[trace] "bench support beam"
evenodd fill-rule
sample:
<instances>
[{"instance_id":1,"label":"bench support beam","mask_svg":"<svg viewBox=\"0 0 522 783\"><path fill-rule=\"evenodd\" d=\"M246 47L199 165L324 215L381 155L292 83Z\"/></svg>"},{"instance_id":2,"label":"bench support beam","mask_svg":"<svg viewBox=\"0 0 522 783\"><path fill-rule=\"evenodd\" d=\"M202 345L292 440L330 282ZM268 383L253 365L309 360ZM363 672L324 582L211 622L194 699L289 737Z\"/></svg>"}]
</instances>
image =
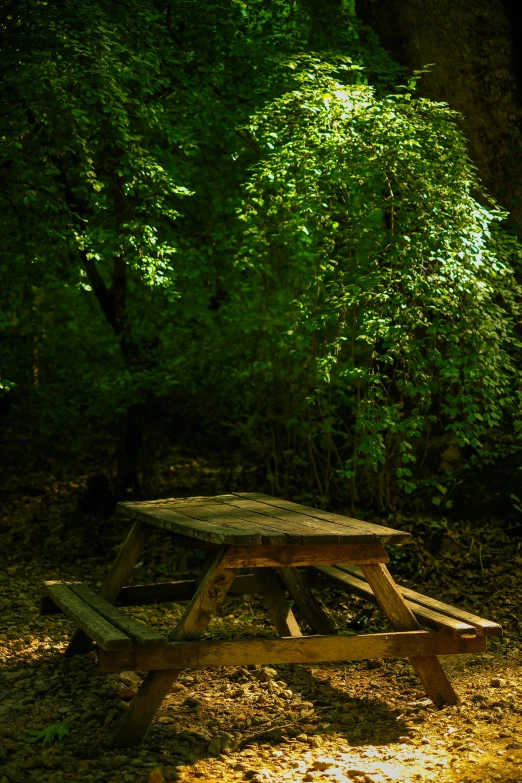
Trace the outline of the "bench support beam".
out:
<instances>
[{"instance_id":1,"label":"bench support beam","mask_svg":"<svg viewBox=\"0 0 522 783\"><path fill-rule=\"evenodd\" d=\"M114 602L132 569L138 560L152 532L153 528L146 523L139 521L134 524L99 590L99 595L110 603ZM91 647L92 639L79 628L73 636L65 652L66 656L88 653Z\"/></svg>"},{"instance_id":2,"label":"bench support beam","mask_svg":"<svg viewBox=\"0 0 522 783\"><path fill-rule=\"evenodd\" d=\"M261 585L264 602L269 615L280 637L300 637L302 634L294 614L286 598L283 585L275 570L268 568L257 569L256 576Z\"/></svg>"},{"instance_id":3,"label":"bench support beam","mask_svg":"<svg viewBox=\"0 0 522 783\"><path fill-rule=\"evenodd\" d=\"M331 618L325 611L306 583L306 576L295 567L289 568L278 568L279 574L299 609L304 616L315 633L328 635L336 632L335 624Z\"/></svg>"},{"instance_id":4,"label":"bench support beam","mask_svg":"<svg viewBox=\"0 0 522 783\"><path fill-rule=\"evenodd\" d=\"M383 611L394 629L398 631L407 631L420 630L420 626L405 601L399 589L385 565L381 563L373 565L362 565L361 569ZM424 687L427 694L437 707L441 707L447 704L453 705L458 704L459 700L436 655L416 656L409 656L409 660L416 672Z\"/></svg>"},{"instance_id":5,"label":"bench support beam","mask_svg":"<svg viewBox=\"0 0 522 783\"><path fill-rule=\"evenodd\" d=\"M184 641L172 643L166 647L151 650L136 648L107 652L99 649L99 668L104 671L124 671L145 669L196 668L231 666L289 664L294 663L300 664L393 657L432 656L436 654L452 655L485 652L487 641L482 637L464 639L437 632L421 631L410 631L346 636L296 636L277 639L260 639L233 641Z\"/></svg>"},{"instance_id":6,"label":"bench support beam","mask_svg":"<svg viewBox=\"0 0 522 783\"><path fill-rule=\"evenodd\" d=\"M205 564L205 573L194 596L185 611L176 628L170 636L168 641L192 640L200 638L206 629L218 606L222 603L235 576L234 570L222 568L221 564L229 547L222 547L217 550L212 562ZM114 747L132 746L141 740L154 716L174 682L182 672L184 668L172 668L161 670L154 670L149 672L116 728L110 743Z\"/></svg>"}]
</instances>

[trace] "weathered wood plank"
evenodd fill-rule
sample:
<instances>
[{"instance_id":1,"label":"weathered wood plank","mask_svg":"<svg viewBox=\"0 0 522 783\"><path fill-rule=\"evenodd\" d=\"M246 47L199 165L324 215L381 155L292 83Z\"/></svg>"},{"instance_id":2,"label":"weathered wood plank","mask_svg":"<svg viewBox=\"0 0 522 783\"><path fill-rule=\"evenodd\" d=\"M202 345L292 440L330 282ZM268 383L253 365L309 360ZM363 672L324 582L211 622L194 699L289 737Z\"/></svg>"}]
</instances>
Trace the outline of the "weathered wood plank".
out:
<instances>
[{"instance_id":1,"label":"weathered wood plank","mask_svg":"<svg viewBox=\"0 0 522 783\"><path fill-rule=\"evenodd\" d=\"M215 550L221 545L209 541L205 541L200 538L196 540L194 538L187 535L176 534L164 527L155 525L154 520L150 520L150 524L158 529L156 530L165 531L168 535L169 541L174 544L176 548L185 549Z\"/></svg>"},{"instance_id":2,"label":"weathered wood plank","mask_svg":"<svg viewBox=\"0 0 522 783\"><path fill-rule=\"evenodd\" d=\"M478 636L468 639L424 631L350 636L319 636L239 641L178 642L157 650L132 649L115 653L99 653L99 667L105 671L115 671L149 669L192 668L265 664L304 663L394 657L413 657L483 652L486 648L486 639Z\"/></svg>"},{"instance_id":3,"label":"weathered wood plank","mask_svg":"<svg viewBox=\"0 0 522 783\"><path fill-rule=\"evenodd\" d=\"M362 573L370 585L380 605L394 629L398 631L406 631L420 629L419 624L409 608L385 565L381 564L362 565ZM441 707L446 704L458 704L459 700L436 655L432 654L413 653L408 656L411 664L417 673L428 695L436 706ZM458 643L475 641L444 635L448 638L455 639Z\"/></svg>"},{"instance_id":4,"label":"weathered wood plank","mask_svg":"<svg viewBox=\"0 0 522 783\"><path fill-rule=\"evenodd\" d=\"M474 636L476 632L473 626L435 612L412 602L406 601L408 607L421 624L438 631L443 631L459 636ZM338 567L326 566L320 566L316 569L332 584L378 605L377 600L371 588L363 578L346 572Z\"/></svg>"},{"instance_id":5,"label":"weathered wood plank","mask_svg":"<svg viewBox=\"0 0 522 783\"><path fill-rule=\"evenodd\" d=\"M44 616L47 615L54 615L63 614L63 610L56 604L48 593L44 592L40 599L40 615ZM57 580L50 580L48 584L64 584L70 588L72 584L79 584L79 582L60 582ZM43 585L43 590L46 591L45 582Z\"/></svg>"},{"instance_id":6,"label":"weathered wood plank","mask_svg":"<svg viewBox=\"0 0 522 783\"><path fill-rule=\"evenodd\" d=\"M166 602L187 601L191 600L198 586L195 579L172 582L164 582L146 585L123 586L115 602L115 606L138 606ZM262 587L257 577L253 574L237 575L229 589L229 594L262 594ZM47 594L41 597L41 615L47 615L63 614L61 610Z\"/></svg>"},{"instance_id":7,"label":"weathered wood plank","mask_svg":"<svg viewBox=\"0 0 522 783\"><path fill-rule=\"evenodd\" d=\"M412 604L416 604L446 616L455 620L474 627L478 633L487 636L502 636L502 626L494 622L475 615L465 610L460 609L419 593L409 588L398 585L401 594ZM340 565L340 569L353 576L361 578L361 573L356 568ZM415 608L410 606L415 613Z\"/></svg>"},{"instance_id":8,"label":"weathered wood plank","mask_svg":"<svg viewBox=\"0 0 522 783\"><path fill-rule=\"evenodd\" d=\"M294 637L301 636L302 634L294 614L287 601L281 581L277 574L273 569L266 568L257 570L256 575L262 586L264 601L269 615L276 629L279 636L284 637L289 636Z\"/></svg>"},{"instance_id":9,"label":"weathered wood plank","mask_svg":"<svg viewBox=\"0 0 522 783\"><path fill-rule=\"evenodd\" d=\"M142 553L144 548L154 530L148 523L138 522L134 524L109 571L103 581L99 591L99 595L110 603L114 601L120 590L123 584L131 572Z\"/></svg>"},{"instance_id":10,"label":"weathered wood plank","mask_svg":"<svg viewBox=\"0 0 522 783\"><path fill-rule=\"evenodd\" d=\"M130 638L132 642L140 646L148 647L153 646L165 646L167 643L167 639L154 629L136 620L132 617L124 614L114 606L93 592L85 584L74 584L69 587L83 601L100 615Z\"/></svg>"},{"instance_id":11,"label":"weathered wood plank","mask_svg":"<svg viewBox=\"0 0 522 783\"><path fill-rule=\"evenodd\" d=\"M171 686L183 669L173 664L162 671L150 671L117 726L111 740L113 746L130 746L135 744L141 739ZM188 607L169 639L197 639L204 633L217 607L223 600L235 576L233 570L223 568L221 564L227 552L227 547L221 547L216 553L213 564L207 571Z\"/></svg>"},{"instance_id":12,"label":"weathered wood plank","mask_svg":"<svg viewBox=\"0 0 522 783\"><path fill-rule=\"evenodd\" d=\"M301 612L307 620L311 627L316 633L330 635L336 632L335 624L330 616L329 617L317 599L312 592L307 586L303 575L295 568L279 568L278 572L283 581Z\"/></svg>"},{"instance_id":13,"label":"weathered wood plank","mask_svg":"<svg viewBox=\"0 0 522 783\"><path fill-rule=\"evenodd\" d=\"M262 538L256 543L279 544L288 544L288 538L284 530L275 520L270 519L263 515L249 513L243 509L219 502L213 502L213 498L209 498L205 501L179 503L175 506L176 512L184 516L225 526L242 534L251 531L259 534Z\"/></svg>"},{"instance_id":14,"label":"weathered wood plank","mask_svg":"<svg viewBox=\"0 0 522 783\"><path fill-rule=\"evenodd\" d=\"M153 530L150 525L138 520L132 527L123 545L117 555L99 590L99 595L112 604L141 554ZM91 646L92 640L80 628L74 635L65 652L66 657L88 652Z\"/></svg>"},{"instance_id":15,"label":"weathered wood plank","mask_svg":"<svg viewBox=\"0 0 522 783\"><path fill-rule=\"evenodd\" d=\"M370 533L376 536L383 541L389 540L394 543L398 543L411 540L411 534L405 531L400 531L383 526L334 513L321 510L284 500L285 499L275 498L259 493L235 493L238 497L249 498L259 501L278 508L292 510L327 522L336 523L347 529L352 529L361 533Z\"/></svg>"},{"instance_id":16,"label":"weathered wood plank","mask_svg":"<svg viewBox=\"0 0 522 783\"><path fill-rule=\"evenodd\" d=\"M234 544L253 545L262 543L262 536L260 532L255 530L240 530L220 524L215 524L209 520L203 521L184 516L179 511L180 506L175 506L167 501L147 501L145 502L127 502L118 504L119 511L145 521L152 525L183 535L220 545L227 543Z\"/></svg>"},{"instance_id":17,"label":"weathered wood plank","mask_svg":"<svg viewBox=\"0 0 522 783\"><path fill-rule=\"evenodd\" d=\"M131 641L129 637L115 627L89 606L64 583L52 581L46 581L44 586L53 601L58 605L65 615L72 619L78 626L83 631L101 647L107 650L113 650L131 647Z\"/></svg>"},{"instance_id":18,"label":"weathered wood plank","mask_svg":"<svg viewBox=\"0 0 522 783\"><path fill-rule=\"evenodd\" d=\"M336 545L326 544L310 544L277 546L257 546L247 547L231 546L224 561L223 566L237 569L252 567L276 567L318 565L328 565L340 563L381 563L388 562L389 558L379 541L371 544Z\"/></svg>"},{"instance_id":19,"label":"weathered wood plank","mask_svg":"<svg viewBox=\"0 0 522 783\"><path fill-rule=\"evenodd\" d=\"M287 535L289 543L320 543L329 544L350 543L363 543L374 541L375 537L372 533L343 527L325 520L320 520L290 509L279 508L248 497L230 495L226 496L217 496L213 499L222 503L242 510L246 514L255 515L261 518L265 516L272 526L276 526Z\"/></svg>"}]
</instances>

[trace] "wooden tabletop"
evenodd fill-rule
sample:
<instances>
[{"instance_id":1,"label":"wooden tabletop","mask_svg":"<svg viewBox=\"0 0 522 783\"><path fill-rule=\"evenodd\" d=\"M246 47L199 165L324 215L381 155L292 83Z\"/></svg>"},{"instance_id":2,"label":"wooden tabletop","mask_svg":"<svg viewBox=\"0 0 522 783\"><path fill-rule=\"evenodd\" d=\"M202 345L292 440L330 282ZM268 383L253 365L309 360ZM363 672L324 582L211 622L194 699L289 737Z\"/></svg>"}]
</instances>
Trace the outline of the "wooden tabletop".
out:
<instances>
[{"instance_id":1,"label":"wooden tabletop","mask_svg":"<svg viewBox=\"0 0 522 783\"><path fill-rule=\"evenodd\" d=\"M118 503L119 512L177 534L211 543L250 546L282 544L359 544L381 542L401 543L410 539L409 533L322 510L316 509L258 493L235 493L210 497L201 497Z\"/></svg>"}]
</instances>

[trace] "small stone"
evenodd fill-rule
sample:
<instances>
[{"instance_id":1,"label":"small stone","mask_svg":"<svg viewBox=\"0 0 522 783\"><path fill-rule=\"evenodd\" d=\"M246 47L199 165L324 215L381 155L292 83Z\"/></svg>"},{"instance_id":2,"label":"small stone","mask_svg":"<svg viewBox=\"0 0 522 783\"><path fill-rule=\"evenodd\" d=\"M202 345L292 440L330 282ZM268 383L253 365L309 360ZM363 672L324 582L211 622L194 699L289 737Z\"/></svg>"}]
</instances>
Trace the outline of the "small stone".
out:
<instances>
[{"instance_id":1,"label":"small stone","mask_svg":"<svg viewBox=\"0 0 522 783\"><path fill-rule=\"evenodd\" d=\"M107 765L112 768L117 769L125 765L128 761L127 757L123 755L118 755L107 761Z\"/></svg>"},{"instance_id":2,"label":"small stone","mask_svg":"<svg viewBox=\"0 0 522 783\"><path fill-rule=\"evenodd\" d=\"M130 687L125 687L120 690L118 694L121 699L125 701L129 701L133 699L137 692L134 688Z\"/></svg>"},{"instance_id":3,"label":"small stone","mask_svg":"<svg viewBox=\"0 0 522 783\"><path fill-rule=\"evenodd\" d=\"M252 782L250 783L271 783L272 779L271 775L268 769L262 768L258 770L251 769L246 772L243 778Z\"/></svg>"},{"instance_id":4,"label":"small stone","mask_svg":"<svg viewBox=\"0 0 522 783\"><path fill-rule=\"evenodd\" d=\"M237 749L238 745L237 739L231 734L227 733L223 733L221 737L221 749L222 753L229 753Z\"/></svg>"},{"instance_id":5,"label":"small stone","mask_svg":"<svg viewBox=\"0 0 522 783\"><path fill-rule=\"evenodd\" d=\"M185 706L194 709L201 705L201 702L197 699L193 697L189 696L183 701L181 706Z\"/></svg>"},{"instance_id":6,"label":"small stone","mask_svg":"<svg viewBox=\"0 0 522 783\"><path fill-rule=\"evenodd\" d=\"M314 761L311 766L313 770L323 771L333 766L335 763L334 759L321 758Z\"/></svg>"},{"instance_id":7,"label":"small stone","mask_svg":"<svg viewBox=\"0 0 522 783\"><path fill-rule=\"evenodd\" d=\"M302 780L306 782L307 783L311 783L309 782L314 781L315 777L312 772L308 772L303 776Z\"/></svg>"},{"instance_id":8,"label":"small stone","mask_svg":"<svg viewBox=\"0 0 522 783\"><path fill-rule=\"evenodd\" d=\"M211 740L207 748L208 752L212 755L216 756L220 754L222 745L221 741L221 737L215 735Z\"/></svg>"},{"instance_id":9,"label":"small stone","mask_svg":"<svg viewBox=\"0 0 522 783\"><path fill-rule=\"evenodd\" d=\"M22 767L25 770L30 770L36 768L40 766L40 762L39 759L35 758L30 758L28 759L27 759L23 762Z\"/></svg>"},{"instance_id":10,"label":"small stone","mask_svg":"<svg viewBox=\"0 0 522 783\"><path fill-rule=\"evenodd\" d=\"M264 667L256 670L252 673L255 678L261 682L267 682L274 679L277 675L277 671L270 667Z\"/></svg>"},{"instance_id":11,"label":"small stone","mask_svg":"<svg viewBox=\"0 0 522 783\"><path fill-rule=\"evenodd\" d=\"M296 740L300 741L301 742L308 742L308 737L306 734L302 733L296 736Z\"/></svg>"},{"instance_id":12,"label":"small stone","mask_svg":"<svg viewBox=\"0 0 522 783\"><path fill-rule=\"evenodd\" d=\"M162 770L158 767L154 767L149 774L148 778L147 783L165 783L165 779Z\"/></svg>"},{"instance_id":13,"label":"small stone","mask_svg":"<svg viewBox=\"0 0 522 783\"><path fill-rule=\"evenodd\" d=\"M490 687L500 688L504 688L507 684L507 683L506 679L499 677L495 677L491 679L490 683Z\"/></svg>"},{"instance_id":14,"label":"small stone","mask_svg":"<svg viewBox=\"0 0 522 783\"><path fill-rule=\"evenodd\" d=\"M132 673L127 673L123 672L117 675L117 681L118 681L125 685L129 687L133 686L134 682L133 675Z\"/></svg>"},{"instance_id":15,"label":"small stone","mask_svg":"<svg viewBox=\"0 0 522 783\"><path fill-rule=\"evenodd\" d=\"M57 765L56 760L46 753L42 753L39 759L40 765L46 768L51 770L55 769Z\"/></svg>"}]
</instances>

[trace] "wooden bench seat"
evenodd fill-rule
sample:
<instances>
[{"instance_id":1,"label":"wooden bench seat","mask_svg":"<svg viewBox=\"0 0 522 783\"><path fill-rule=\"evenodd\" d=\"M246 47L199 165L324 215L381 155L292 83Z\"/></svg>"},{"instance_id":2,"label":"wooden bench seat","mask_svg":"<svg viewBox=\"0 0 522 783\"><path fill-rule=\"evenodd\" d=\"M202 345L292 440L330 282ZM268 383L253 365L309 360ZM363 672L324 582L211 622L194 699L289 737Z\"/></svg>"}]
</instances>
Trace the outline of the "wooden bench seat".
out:
<instances>
[{"instance_id":1,"label":"wooden bench seat","mask_svg":"<svg viewBox=\"0 0 522 783\"><path fill-rule=\"evenodd\" d=\"M109 651L121 650L132 647L149 648L159 648L167 645L167 639L154 629L138 621L124 613L92 591L83 583L66 583L54 581L46 581L43 586L47 594L42 603L42 614L57 613L49 604L49 600L68 617L74 621L82 631L88 635L102 650Z\"/></svg>"},{"instance_id":2,"label":"wooden bench seat","mask_svg":"<svg viewBox=\"0 0 522 783\"><path fill-rule=\"evenodd\" d=\"M420 624L429 628L465 638L476 636L502 636L502 629L500 625L419 593L411 589L397 585L404 599L406 604ZM315 572L319 575L321 580L325 580L339 588L363 598L374 604L378 603L372 590L357 567L340 565L342 566L315 566Z\"/></svg>"}]
</instances>

